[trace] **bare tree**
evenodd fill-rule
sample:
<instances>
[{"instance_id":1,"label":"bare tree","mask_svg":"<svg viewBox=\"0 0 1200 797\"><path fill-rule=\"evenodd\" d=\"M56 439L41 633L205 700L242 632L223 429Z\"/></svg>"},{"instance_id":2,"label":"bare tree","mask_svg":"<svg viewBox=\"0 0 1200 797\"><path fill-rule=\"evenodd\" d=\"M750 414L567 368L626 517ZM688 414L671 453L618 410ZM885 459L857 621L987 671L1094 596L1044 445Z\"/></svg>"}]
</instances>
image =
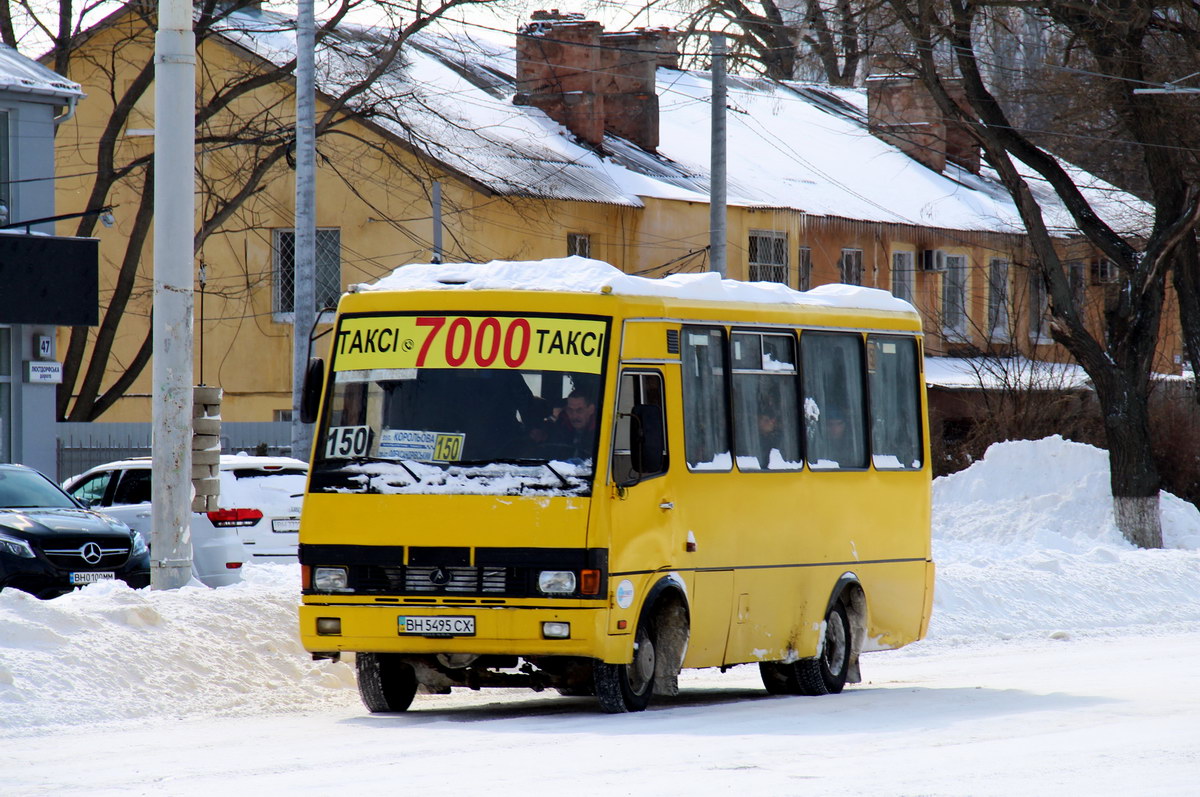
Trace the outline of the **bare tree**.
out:
<instances>
[{"instance_id":1,"label":"bare tree","mask_svg":"<svg viewBox=\"0 0 1200 797\"><path fill-rule=\"evenodd\" d=\"M1049 300L1051 337L1066 348L1088 374L1097 392L1109 451L1116 523L1128 540L1145 548L1162 546L1158 496L1160 481L1152 454L1148 407L1151 368L1156 351L1167 276L1200 214L1200 191L1187 181L1177 151L1170 146L1175 135L1170 122L1133 89L1145 84L1159 64L1154 43L1160 20L1155 3L1037 5L1037 11L1071 34L1105 78L1101 97L1135 145L1153 187L1154 216L1144 231L1134 236L1107 223L1062 163L1018 129L986 83L975 36L992 5L968 0L891 0L913 54L908 66L918 72L944 115L965 125L979 143L984 156L1010 194L1024 224L1035 266L1039 271ZM1031 174L1053 190L1053 201L1063 205L1086 240L1116 265L1120 287L1108 294L1102 331L1090 330L1067 272L1059 246L1045 222L1045 190L1034 190ZM957 71L964 92L957 102L948 80L950 67Z\"/></svg>"},{"instance_id":2,"label":"bare tree","mask_svg":"<svg viewBox=\"0 0 1200 797\"><path fill-rule=\"evenodd\" d=\"M61 420L88 421L98 418L126 393L144 370L152 351L151 328L144 316L129 315L130 303L149 282L142 266L153 218L153 154L121 146L122 135L150 93L154 77L153 44L156 22L152 3L136 0L101 18L110 6L64 0L43 7L25 0L0 0L0 39L14 46L20 43L13 18L21 21L37 40L50 42L51 50L42 60L67 78L84 68L103 77L112 109L89 157L95 165L84 206L87 210L109 205L114 192L122 190L139 198L126 229L126 248L117 258L116 279L96 329L73 327L64 359L63 380L57 392L57 414ZM211 74L201 61L196 118L197 150L213 156L198 160L201 218L193 243L197 252L213 234L255 226L252 218L244 218L247 202L275 180L285 176L294 137L292 104L259 90L291 81L296 62L277 63L249 57L242 74ZM405 46L413 36L455 8L488 3L492 0L443 0L411 6L389 0L334 0L316 35L329 52L345 54L354 67L343 69L317 120L318 141L342 133L346 122L361 112L379 76L402 67ZM194 30L199 52L208 40L228 28L229 14L261 5L257 0L200 0L196 4ZM395 23L368 29L346 27L349 12L369 6ZM132 359L118 362L113 350L119 335L128 329L144 337ZM74 234L88 237L95 229L96 216L82 217ZM87 45L100 30L113 34L113 44L105 49ZM403 98L388 97L391 106L403 105ZM243 102L252 95L258 103Z\"/></svg>"},{"instance_id":3,"label":"bare tree","mask_svg":"<svg viewBox=\"0 0 1200 797\"><path fill-rule=\"evenodd\" d=\"M735 65L774 79L804 79L821 80L837 86L852 86L860 81L876 23L874 16L881 6L873 0L698 0L682 0L679 4L682 14L685 39L697 43L688 50L703 51L699 38L719 31L731 36L730 51Z\"/></svg>"}]
</instances>

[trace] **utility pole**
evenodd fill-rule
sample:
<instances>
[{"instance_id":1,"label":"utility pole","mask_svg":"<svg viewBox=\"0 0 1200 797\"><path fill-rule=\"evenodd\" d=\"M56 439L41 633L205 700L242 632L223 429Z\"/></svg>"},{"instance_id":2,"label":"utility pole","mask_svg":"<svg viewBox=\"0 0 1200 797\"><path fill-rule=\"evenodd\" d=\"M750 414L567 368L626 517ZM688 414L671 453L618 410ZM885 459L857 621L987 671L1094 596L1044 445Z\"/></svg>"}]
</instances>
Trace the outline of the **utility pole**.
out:
<instances>
[{"instance_id":1,"label":"utility pole","mask_svg":"<svg viewBox=\"0 0 1200 797\"><path fill-rule=\"evenodd\" d=\"M160 0L158 7L159 26L155 41L154 237L152 455L152 589L174 589L184 586L191 577L191 438L192 434L194 199L195 44L191 0Z\"/></svg>"},{"instance_id":2,"label":"utility pole","mask_svg":"<svg viewBox=\"0 0 1200 797\"><path fill-rule=\"evenodd\" d=\"M296 40L297 52L296 75L295 190L293 276L294 287L293 302L292 456L306 460L310 457L311 439L311 426L301 422L300 404L309 355L308 348L309 334L316 320L315 275L316 244L315 203L315 25L314 0L300 0L298 7Z\"/></svg>"},{"instance_id":3,"label":"utility pole","mask_svg":"<svg viewBox=\"0 0 1200 797\"><path fill-rule=\"evenodd\" d=\"M440 263L444 262L442 219L442 187L440 181L435 180L432 184L433 258L432 263Z\"/></svg>"},{"instance_id":4,"label":"utility pole","mask_svg":"<svg viewBox=\"0 0 1200 797\"><path fill-rule=\"evenodd\" d=\"M712 84L711 105L710 204L710 271L719 273L723 278L727 275L726 180L726 112L727 100L726 71L726 48L724 34L714 34L711 38L711 74Z\"/></svg>"}]
</instances>

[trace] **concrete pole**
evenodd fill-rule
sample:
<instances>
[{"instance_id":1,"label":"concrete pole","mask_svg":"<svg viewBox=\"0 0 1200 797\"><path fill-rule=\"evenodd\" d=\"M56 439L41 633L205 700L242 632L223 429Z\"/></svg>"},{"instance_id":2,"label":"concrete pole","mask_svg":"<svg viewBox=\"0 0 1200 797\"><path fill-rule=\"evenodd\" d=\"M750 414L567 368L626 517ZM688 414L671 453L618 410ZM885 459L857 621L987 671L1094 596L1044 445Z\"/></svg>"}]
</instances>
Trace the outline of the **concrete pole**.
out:
<instances>
[{"instance_id":1,"label":"concrete pole","mask_svg":"<svg viewBox=\"0 0 1200 797\"><path fill-rule=\"evenodd\" d=\"M726 178L726 110L727 102L725 37L719 33L711 37L712 79L710 194L710 271L719 273L723 278L727 275Z\"/></svg>"},{"instance_id":2,"label":"concrete pole","mask_svg":"<svg viewBox=\"0 0 1200 797\"><path fill-rule=\"evenodd\" d=\"M191 0L160 0L155 50L154 235L152 458L152 589L174 589L185 585L191 577L191 457L193 354L194 166L195 47Z\"/></svg>"},{"instance_id":3,"label":"concrete pole","mask_svg":"<svg viewBox=\"0 0 1200 797\"><path fill-rule=\"evenodd\" d=\"M293 340L293 375L292 456L306 460L310 458L312 425L301 423L300 406L304 378L308 361L308 337L316 319L315 306L316 235L315 212L315 27L314 0L299 0L297 17L296 118L294 249Z\"/></svg>"}]
</instances>

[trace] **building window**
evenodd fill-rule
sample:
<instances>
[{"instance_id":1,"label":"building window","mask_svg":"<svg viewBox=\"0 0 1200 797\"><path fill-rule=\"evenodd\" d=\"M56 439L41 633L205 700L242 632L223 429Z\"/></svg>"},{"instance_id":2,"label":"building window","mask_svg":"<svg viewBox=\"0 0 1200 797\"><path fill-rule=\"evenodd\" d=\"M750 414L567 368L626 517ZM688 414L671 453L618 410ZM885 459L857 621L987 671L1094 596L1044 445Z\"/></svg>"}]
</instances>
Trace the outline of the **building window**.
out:
<instances>
[{"instance_id":1,"label":"building window","mask_svg":"<svg viewBox=\"0 0 1200 797\"><path fill-rule=\"evenodd\" d=\"M863 274L863 254L861 249L843 249L839 262L840 281L846 284L861 285Z\"/></svg>"},{"instance_id":2,"label":"building window","mask_svg":"<svg viewBox=\"0 0 1200 797\"><path fill-rule=\"evenodd\" d=\"M1068 269L1068 275L1072 298L1076 307L1082 309L1086 300L1086 275L1087 271L1085 262L1079 261L1071 261L1067 263Z\"/></svg>"},{"instance_id":3,"label":"building window","mask_svg":"<svg viewBox=\"0 0 1200 797\"><path fill-rule=\"evenodd\" d=\"M1092 283L1096 285L1117 282L1120 277L1119 271L1114 261L1106 258L1100 258L1091 262L1091 269Z\"/></svg>"},{"instance_id":4,"label":"building window","mask_svg":"<svg viewBox=\"0 0 1200 797\"><path fill-rule=\"evenodd\" d=\"M898 298L915 304L914 276L915 270L915 254L910 251L893 252L892 259L892 294Z\"/></svg>"},{"instance_id":5,"label":"building window","mask_svg":"<svg viewBox=\"0 0 1200 797\"><path fill-rule=\"evenodd\" d=\"M1009 261L1002 258L991 258L989 262L988 293L988 325L989 339L995 341L1008 341L1010 336L1009 291Z\"/></svg>"},{"instance_id":6,"label":"building window","mask_svg":"<svg viewBox=\"0 0 1200 797\"><path fill-rule=\"evenodd\" d=\"M754 230L749 234L749 281L764 281L788 284L787 234L783 232Z\"/></svg>"},{"instance_id":7,"label":"building window","mask_svg":"<svg viewBox=\"0 0 1200 797\"><path fill-rule=\"evenodd\" d=\"M12 196L10 188L10 161L9 138L9 118L7 112L0 110L0 224L8 223L14 220L14 215L12 205Z\"/></svg>"},{"instance_id":8,"label":"building window","mask_svg":"<svg viewBox=\"0 0 1200 797\"><path fill-rule=\"evenodd\" d=\"M805 246L798 249L798 283L797 288L802 291L806 291L812 288L812 255L810 247Z\"/></svg>"},{"instance_id":9,"label":"building window","mask_svg":"<svg viewBox=\"0 0 1200 797\"><path fill-rule=\"evenodd\" d=\"M568 233L567 238L567 256L578 256L587 258L591 258L590 247L590 235L582 233Z\"/></svg>"},{"instance_id":10,"label":"building window","mask_svg":"<svg viewBox=\"0 0 1200 797\"><path fill-rule=\"evenodd\" d=\"M277 409L273 411L273 422L284 422L291 423L293 419L293 409Z\"/></svg>"},{"instance_id":11,"label":"building window","mask_svg":"<svg viewBox=\"0 0 1200 797\"><path fill-rule=\"evenodd\" d=\"M943 276L942 314L943 318L943 333L947 338L962 341L968 339L967 320L967 256L947 254L945 258L946 267Z\"/></svg>"},{"instance_id":12,"label":"building window","mask_svg":"<svg viewBox=\"0 0 1200 797\"><path fill-rule=\"evenodd\" d=\"M340 231L337 227L316 230L315 311L336 307L341 290ZM273 311L278 320L289 321L294 308L295 272L295 231L290 229L276 229L274 233L274 286Z\"/></svg>"},{"instance_id":13,"label":"building window","mask_svg":"<svg viewBox=\"0 0 1200 797\"><path fill-rule=\"evenodd\" d=\"M1030 341L1035 344L1047 344L1052 343L1049 333L1049 311L1048 300L1045 285L1040 270L1034 268L1029 271L1029 313L1030 317L1029 330Z\"/></svg>"}]
</instances>

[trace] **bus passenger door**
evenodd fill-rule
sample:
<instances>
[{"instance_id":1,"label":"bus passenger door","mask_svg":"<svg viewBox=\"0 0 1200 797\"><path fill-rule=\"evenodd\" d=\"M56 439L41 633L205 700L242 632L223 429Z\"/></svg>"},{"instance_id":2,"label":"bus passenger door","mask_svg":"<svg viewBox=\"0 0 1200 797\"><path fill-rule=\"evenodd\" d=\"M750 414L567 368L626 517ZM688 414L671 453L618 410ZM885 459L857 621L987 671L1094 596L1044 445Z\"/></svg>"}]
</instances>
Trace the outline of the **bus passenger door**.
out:
<instances>
[{"instance_id":1,"label":"bus passenger door","mask_svg":"<svg viewBox=\"0 0 1200 797\"><path fill-rule=\"evenodd\" d=\"M643 574L669 568L679 557L675 551L683 551L684 539L675 522L673 486L666 434L665 379L660 371L641 368L622 371L619 382L611 472L616 494L612 506L609 564L611 574ZM649 443L656 451L645 450ZM635 583L640 579L630 576Z\"/></svg>"}]
</instances>

